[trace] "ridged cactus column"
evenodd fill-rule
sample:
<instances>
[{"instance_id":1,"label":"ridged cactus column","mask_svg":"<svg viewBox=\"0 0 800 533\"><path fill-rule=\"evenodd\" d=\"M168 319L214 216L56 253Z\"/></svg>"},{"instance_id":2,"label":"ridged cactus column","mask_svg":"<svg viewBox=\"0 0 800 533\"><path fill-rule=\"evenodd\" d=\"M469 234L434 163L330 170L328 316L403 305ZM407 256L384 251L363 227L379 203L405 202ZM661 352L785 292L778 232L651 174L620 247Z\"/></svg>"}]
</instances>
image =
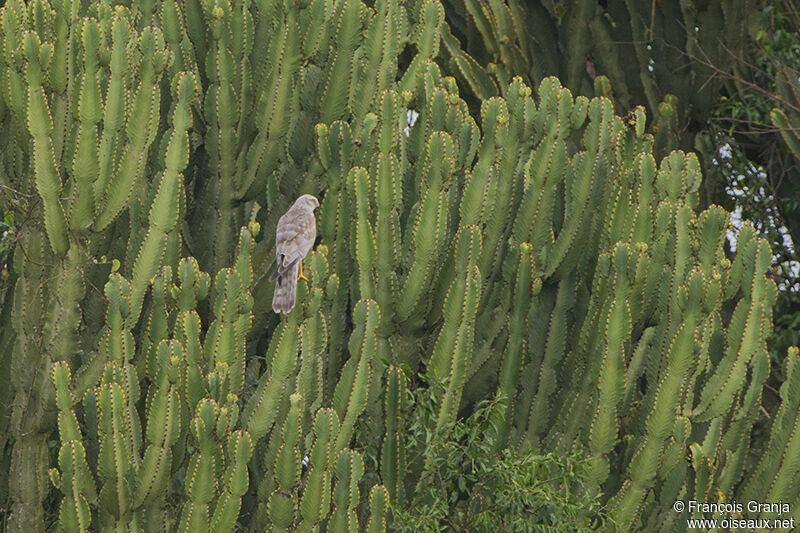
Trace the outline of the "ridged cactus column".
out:
<instances>
[{"instance_id":1,"label":"ridged cactus column","mask_svg":"<svg viewBox=\"0 0 800 533\"><path fill-rule=\"evenodd\" d=\"M270 518L275 530L286 530L294 524L299 502L296 487L300 479L301 467L301 459L298 447L301 425L301 404L302 398L297 394L293 394L290 398L290 407L281 432L281 443L275 459L274 468L277 486L274 492L270 495L267 505Z\"/></svg>"},{"instance_id":2,"label":"ridged cactus column","mask_svg":"<svg viewBox=\"0 0 800 533\"><path fill-rule=\"evenodd\" d=\"M16 379L12 433L20 431L11 467L24 489L12 481L11 529L42 529L42 503L48 485L42 483L46 464L43 432L49 431L44 413L55 412L52 386L44 381L51 363L64 360L72 365L87 363L74 377L81 393L94 385L104 362L93 355L96 338L78 334L85 320L97 334L100 325L85 316L85 297L97 303L99 290L88 296L87 287L97 279L90 253L106 254L108 226L128 204L135 185L140 184L150 144L155 140L158 120L158 86L166 57L159 48L159 29L149 28L138 34L130 29L129 13L123 6L113 10L101 8L98 16L82 19L78 3L64 2L26 4L10 1L2 10L4 55L3 67L5 123L10 126L10 135L4 136L7 170L2 179L5 185L40 198L39 214L29 214L44 221L42 230L22 230L19 242L29 250L19 254L15 274L18 311L29 318L13 327L17 340L11 363ZM44 288L36 297L27 290L31 282ZM90 227L101 235L95 241L87 231ZM52 298L60 303L36 308ZM48 267L31 268L30 259ZM42 245L26 242L31 235ZM102 319L102 309L90 316ZM86 354L78 357L78 343ZM123 116L127 106L131 117ZM142 53L131 54L135 47Z\"/></svg>"},{"instance_id":3,"label":"ridged cactus column","mask_svg":"<svg viewBox=\"0 0 800 533\"><path fill-rule=\"evenodd\" d=\"M598 499L618 527L644 531L674 528L683 518L661 503L678 499L769 497L797 503L797 435L791 415L799 399L793 349L763 455L753 458L764 383L771 372L767 346L777 289L769 277L771 250L747 224L738 234L735 257L725 250L728 213L716 206L697 212L701 165L692 153L653 154L672 143L678 117L675 99L665 98L650 136L641 106L624 119L615 115L608 78L596 77L594 98L573 94L554 78L544 78L534 90L507 69L515 43L489 40L495 22L514 35L515 4L469 2L466 12L504 61L486 70L463 50L441 1L360 0L288 2L157 0L125 7L58 0L8 1L0 11L3 51L0 66L0 177L2 210L13 213L13 257L0 301L12 327L0 329L13 389L8 433L0 426L0 449L7 449L9 530L41 531L51 524L67 531L393 530L433 503L443 514L438 527L474 527L471 480L457 479L440 502L426 489L439 481L441 455L464 445L457 433L488 400L498 406L497 426L484 436L491 447L473 447L491 459L533 453L584 454L590 469L577 490ZM306 257L293 312L278 316L270 310L276 220L302 192L319 197L318 241ZM582 55L585 39L569 50L571 60Z\"/></svg>"},{"instance_id":4,"label":"ridged cactus column","mask_svg":"<svg viewBox=\"0 0 800 533\"><path fill-rule=\"evenodd\" d=\"M51 468L50 477L52 482L64 496L59 509L59 517L62 528L68 532L88 531L92 517L90 504L97 505L97 490L87 462L86 450L82 442L82 437L73 408L75 402L71 390L71 375L68 364L60 362L53 366L51 378L56 389L57 403L59 414L59 432L61 443L58 459L58 468Z\"/></svg>"},{"instance_id":5,"label":"ridged cactus column","mask_svg":"<svg viewBox=\"0 0 800 533\"><path fill-rule=\"evenodd\" d=\"M329 408L323 408L316 413L313 424L314 443L309 454L309 471L306 477L306 485L300 505L301 527L307 529L311 529L327 518L330 512L332 479L336 455L335 443L339 430L339 419L334 410Z\"/></svg>"}]
</instances>

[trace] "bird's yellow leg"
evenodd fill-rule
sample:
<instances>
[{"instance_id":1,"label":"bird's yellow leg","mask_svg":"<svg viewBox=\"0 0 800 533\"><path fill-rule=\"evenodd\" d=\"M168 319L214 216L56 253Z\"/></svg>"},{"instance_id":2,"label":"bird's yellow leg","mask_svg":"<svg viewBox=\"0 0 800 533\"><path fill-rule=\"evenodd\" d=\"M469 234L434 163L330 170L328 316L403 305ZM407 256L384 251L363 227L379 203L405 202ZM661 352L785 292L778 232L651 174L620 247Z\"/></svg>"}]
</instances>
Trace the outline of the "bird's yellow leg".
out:
<instances>
[{"instance_id":1,"label":"bird's yellow leg","mask_svg":"<svg viewBox=\"0 0 800 533\"><path fill-rule=\"evenodd\" d=\"M309 281L308 278L303 275L302 262L301 260L299 263L299 272L297 280L302 279L308 282Z\"/></svg>"}]
</instances>

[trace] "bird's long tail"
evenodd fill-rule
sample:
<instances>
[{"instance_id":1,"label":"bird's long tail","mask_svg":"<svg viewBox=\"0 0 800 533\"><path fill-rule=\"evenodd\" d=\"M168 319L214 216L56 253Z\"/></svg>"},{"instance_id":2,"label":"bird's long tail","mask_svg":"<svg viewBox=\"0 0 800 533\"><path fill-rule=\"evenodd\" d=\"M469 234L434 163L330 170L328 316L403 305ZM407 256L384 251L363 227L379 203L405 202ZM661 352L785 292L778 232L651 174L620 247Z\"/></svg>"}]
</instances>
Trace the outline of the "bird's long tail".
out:
<instances>
[{"instance_id":1,"label":"bird's long tail","mask_svg":"<svg viewBox=\"0 0 800 533\"><path fill-rule=\"evenodd\" d=\"M289 313L295 305L296 299L296 288L298 269L298 263L296 263L283 274L277 277L272 304L273 311L276 313Z\"/></svg>"}]
</instances>

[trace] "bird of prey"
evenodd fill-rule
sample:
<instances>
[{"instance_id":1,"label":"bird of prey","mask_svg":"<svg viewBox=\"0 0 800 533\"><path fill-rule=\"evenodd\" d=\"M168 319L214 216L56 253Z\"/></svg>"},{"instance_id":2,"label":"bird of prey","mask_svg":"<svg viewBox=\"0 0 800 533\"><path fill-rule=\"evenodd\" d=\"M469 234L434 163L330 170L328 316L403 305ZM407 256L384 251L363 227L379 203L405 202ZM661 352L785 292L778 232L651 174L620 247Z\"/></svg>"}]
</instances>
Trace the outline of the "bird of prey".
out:
<instances>
[{"instance_id":1,"label":"bird of prey","mask_svg":"<svg viewBox=\"0 0 800 533\"><path fill-rule=\"evenodd\" d=\"M279 219L276 229L276 270L270 278L270 282L277 280L274 292L272 307L275 313L288 313L294 308L296 297L296 284L298 279L302 278L307 280L302 273L302 261L312 247L316 237L316 227L314 213L314 209L320 205L316 197L308 193L299 197L288 211Z\"/></svg>"}]
</instances>

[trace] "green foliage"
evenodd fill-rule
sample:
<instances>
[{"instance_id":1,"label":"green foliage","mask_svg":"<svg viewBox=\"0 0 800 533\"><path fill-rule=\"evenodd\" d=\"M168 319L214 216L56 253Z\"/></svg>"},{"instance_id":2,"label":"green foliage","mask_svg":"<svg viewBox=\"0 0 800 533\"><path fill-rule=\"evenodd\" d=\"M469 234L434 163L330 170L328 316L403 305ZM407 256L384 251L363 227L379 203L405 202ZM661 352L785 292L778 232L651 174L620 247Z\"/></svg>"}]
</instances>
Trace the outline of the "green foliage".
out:
<instances>
[{"instance_id":1,"label":"green foliage","mask_svg":"<svg viewBox=\"0 0 800 533\"><path fill-rule=\"evenodd\" d=\"M599 514L625 530L673 526L682 518L662 503L690 494L741 497L743 488L795 502L791 429L775 425L768 456L783 456L788 474L752 463L747 451L770 364L766 349L777 292L767 274L771 249L749 226L740 232L732 262L723 249L728 213L715 205L697 213L702 172L696 155L678 150L655 159L677 126L675 99L666 98L651 136L642 107L625 119L615 115L608 80L596 79L597 97L576 96L550 76L533 89L520 78L497 79L501 91L471 110L456 79L441 73L441 43L457 55L438 0L360 2L158 2L116 6L40 0L8 3L0 11L4 39L1 119L3 211L13 212L15 231L9 280L14 298L2 298L1 358L14 380L8 430L0 435L9 467L8 529L38 531L57 519L63 530L381 530L395 523L428 528L414 509L427 509L432 527L523 528L529 518L543 527L585 528ZM270 313L273 230L280 214L304 191L323 198L317 221L320 242L306 259L309 281L298 282L297 307L285 317Z\"/></svg>"},{"instance_id":2,"label":"green foliage","mask_svg":"<svg viewBox=\"0 0 800 533\"><path fill-rule=\"evenodd\" d=\"M530 451L503 448L500 452L495 451L509 402L503 397L480 402L468 417L437 429L433 427L439 407L436 391L443 386L431 378L430 389L418 389L409 400L414 414L408 424L407 449L410 456L425 455L430 458L431 474L423 490L415 493L406 506L392 505L391 529L397 531L444 531L450 529L476 531L590 531L590 517L598 525L601 512L598 494L591 495L581 488L588 478L588 462L580 453L539 455Z\"/></svg>"}]
</instances>

